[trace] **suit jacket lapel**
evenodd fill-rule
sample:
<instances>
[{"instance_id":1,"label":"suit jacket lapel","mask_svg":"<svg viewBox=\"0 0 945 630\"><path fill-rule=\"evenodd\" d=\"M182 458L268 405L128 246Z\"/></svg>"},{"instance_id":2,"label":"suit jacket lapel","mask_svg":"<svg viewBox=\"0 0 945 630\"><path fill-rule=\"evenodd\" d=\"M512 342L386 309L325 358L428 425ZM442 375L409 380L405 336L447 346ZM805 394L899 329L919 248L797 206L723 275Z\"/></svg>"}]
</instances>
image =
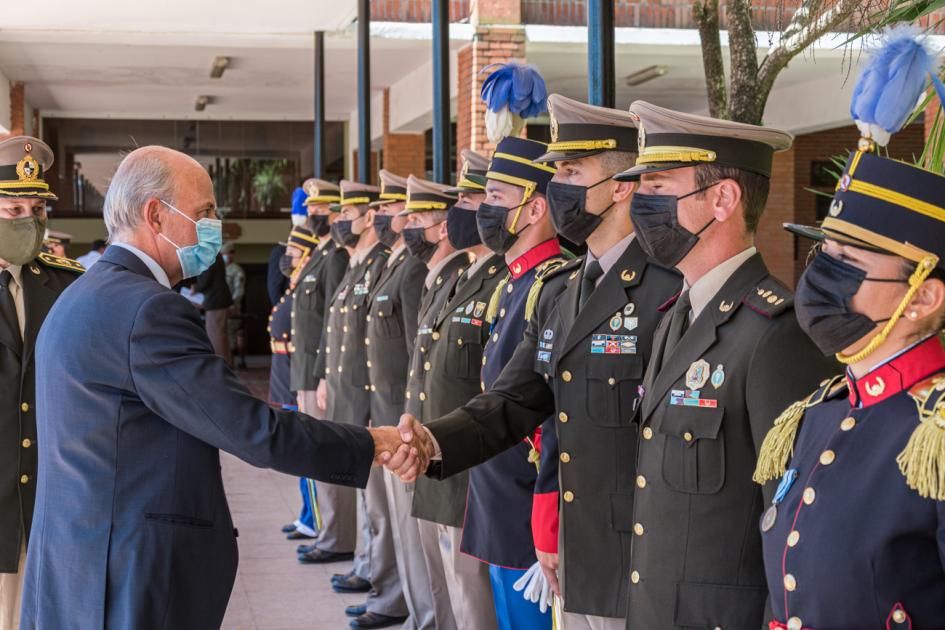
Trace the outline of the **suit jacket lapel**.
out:
<instances>
[{"instance_id":1,"label":"suit jacket lapel","mask_svg":"<svg viewBox=\"0 0 945 630\"><path fill-rule=\"evenodd\" d=\"M26 318L25 327L24 354L24 364L27 364L32 356L39 330L45 318L56 299L56 295L47 285L49 279L48 273L34 263L22 268L21 277ZM39 274L34 273L34 269L40 270Z\"/></svg>"},{"instance_id":2,"label":"suit jacket lapel","mask_svg":"<svg viewBox=\"0 0 945 630\"><path fill-rule=\"evenodd\" d=\"M389 265L385 265L376 281L374 281L371 290L369 297L369 301L373 300L382 287L394 276L396 270L402 265L406 259L402 254Z\"/></svg>"}]
</instances>

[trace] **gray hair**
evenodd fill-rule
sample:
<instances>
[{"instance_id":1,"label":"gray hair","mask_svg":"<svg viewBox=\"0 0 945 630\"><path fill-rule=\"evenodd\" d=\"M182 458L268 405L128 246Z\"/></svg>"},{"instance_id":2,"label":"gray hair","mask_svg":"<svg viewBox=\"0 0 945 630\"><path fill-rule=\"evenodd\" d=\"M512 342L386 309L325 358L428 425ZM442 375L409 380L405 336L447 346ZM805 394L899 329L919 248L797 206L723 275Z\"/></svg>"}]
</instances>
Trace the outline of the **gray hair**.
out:
<instances>
[{"instance_id":1,"label":"gray hair","mask_svg":"<svg viewBox=\"0 0 945 630\"><path fill-rule=\"evenodd\" d=\"M121 241L134 231L140 221L142 209L149 199L157 198L173 204L176 196L176 183L173 171L166 157L169 150L163 147L147 146L138 149L127 155L120 164L109 185L104 202L103 216L111 242Z\"/></svg>"}]
</instances>

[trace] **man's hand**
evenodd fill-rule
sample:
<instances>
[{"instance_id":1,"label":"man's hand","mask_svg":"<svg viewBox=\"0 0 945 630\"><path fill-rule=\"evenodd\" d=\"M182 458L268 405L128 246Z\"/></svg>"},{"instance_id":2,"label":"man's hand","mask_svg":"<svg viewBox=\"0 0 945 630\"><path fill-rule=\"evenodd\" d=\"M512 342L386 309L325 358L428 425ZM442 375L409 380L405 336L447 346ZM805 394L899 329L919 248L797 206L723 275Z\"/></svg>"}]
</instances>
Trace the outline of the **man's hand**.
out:
<instances>
[{"instance_id":1,"label":"man's hand","mask_svg":"<svg viewBox=\"0 0 945 630\"><path fill-rule=\"evenodd\" d=\"M401 449L384 463L385 467L400 477L403 482L411 483L427 470L430 461L434 455L434 445L428 432L416 418L410 414L403 414L397 429L400 437L403 442L410 445L410 449Z\"/></svg>"},{"instance_id":2,"label":"man's hand","mask_svg":"<svg viewBox=\"0 0 945 630\"><path fill-rule=\"evenodd\" d=\"M320 379L316 391L316 403L322 412L326 411L327 407L327 384L325 379Z\"/></svg>"},{"instance_id":3,"label":"man's hand","mask_svg":"<svg viewBox=\"0 0 945 630\"><path fill-rule=\"evenodd\" d=\"M401 435L397 429L393 427L377 427L368 429L374 441L374 465L386 465L395 457L406 459L409 455L410 445L405 443L402 439Z\"/></svg>"},{"instance_id":4,"label":"man's hand","mask_svg":"<svg viewBox=\"0 0 945 630\"><path fill-rule=\"evenodd\" d=\"M557 553L551 554L536 549L536 556L540 564L544 574L551 586L552 591L556 596L561 597L561 591L557 573L559 564L559 557Z\"/></svg>"}]
</instances>

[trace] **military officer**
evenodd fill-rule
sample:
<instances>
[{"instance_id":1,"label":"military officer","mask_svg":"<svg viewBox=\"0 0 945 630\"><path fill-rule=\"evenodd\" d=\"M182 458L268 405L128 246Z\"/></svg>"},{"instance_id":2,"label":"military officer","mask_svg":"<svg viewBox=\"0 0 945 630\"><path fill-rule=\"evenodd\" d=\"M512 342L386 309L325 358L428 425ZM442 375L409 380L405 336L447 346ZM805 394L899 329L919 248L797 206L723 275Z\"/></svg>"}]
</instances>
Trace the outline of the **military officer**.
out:
<instances>
[{"instance_id":1,"label":"military officer","mask_svg":"<svg viewBox=\"0 0 945 630\"><path fill-rule=\"evenodd\" d=\"M779 130L680 113L639 101L631 104L630 114L638 119L641 140L637 165L616 177L641 182L631 204L631 217L645 249L659 263L679 269L684 275L683 289L656 331L652 361L647 369L639 418L642 438L637 457L632 523L634 533L627 628L714 627L760 627L767 597L759 536L753 525L761 515L762 490L749 481L763 437L783 408L837 368L822 355L799 328L790 291L770 274L753 242L767 196L774 152L790 148L792 136Z\"/></svg>"},{"instance_id":2,"label":"military officer","mask_svg":"<svg viewBox=\"0 0 945 630\"><path fill-rule=\"evenodd\" d=\"M16 630L19 626L20 601L27 543L32 522L37 470L36 443L34 352L36 337L46 315L56 298L84 270L78 262L40 252L47 222L46 203L57 198L43 178L53 163L54 156L48 145L35 138L17 135L0 143L0 369L3 375L0 399L0 549L0 630Z\"/></svg>"},{"instance_id":3,"label":"military officer","mask_svg":"<svg viewBox=\"0 0 945 630\"><path fill-rule=\"evenodd\" d=\"M515 583L532 582L538 594L543 585L548 598L551 594L535 556L531 526L532 499L537 473L537 453L541 438L536 435L470 471L467 502L463 527L461 551L488 564L497 623L500 630L523 628L551 630L552 622L546 601L528 601L516 592ZM486 244L495 253L503 256L507 271L490 299L486 319L490 321L488 338L483 351L481 374L482 386L489 390L521 340L542 286L542 276L565 262L544 197L546 187L553 174L553 168L536 165L526 182L514 183L489 176L486 188L487 217L491 217L490 209L519 207L530 184L535 186L532 203L523 206L517 229L510 231L517 212L499 210L494 216L504 218L502 231L485 230L490 237ZM497 149L499 155L506 152L526 158L545 152L546 144L504 141ZM478 229L470 235L479 238Z\"/></svg>"},{"instance_id":4,"label":"military officer","mask_svg":"<svg viewBox=\"0 0 945 630\"><path fill-rule=\"evenodd\" d=\"M349 266L337 290L327 304L326 325L314 370L320 381L316 391L318 396L324 396L327 420L367 427L370 413L370 386L364 342L369 294L386 263L390 250L378 240L372 226L373 212L368 205L379 198L380 188L342 179L341 185L340 216L330 225L333 235L341 246L351 248ZM299 561L305 563L323 563L351 559L356 540L357 517L356 494L351 489L317 482L317 493L322 511L322 529L312 549L299 555ZM363 582L368 582L369 570L366 557L362 554L355 563L354 571L346 577L350 580L357 575Z\"/></svg>"},{"instance_id":5,"label":"military officer","mask_svg":"<svg viewBox=\"0 0 945 630\"><path fill-rule=\"evenodd\" d=\"M798 284L795 307L800 325L824 354L833 355L846 367L845 374L830 378L780 416L762 445L755 480L782 479L760 522L773 619L770 629L900 630L941 627L945 616L945 440L945 356L941 336L945 307L945 187L941 175L912 164L883 157L878 150L889 139L858 120L863 139L847 160L827 215L819 228L787 225L789 230L822 242ZM901 120L907 120L915 100L906 97Z\"/></svg>"},{"instance_id":6,"label":"military officer","mask_svg":"<svg viewBox=\"0 0 945 630\"><path fill-rule=\"evenodd\" d=\"M325 304L335 291L348 266L349 255L346 249L338 246L328 237L331 215L329 205L340 200L340 191L336 185L320 179L308 179L302 186L307 195L304 204L309 218L308 227L318 239L318 244L304 262L293 293L291 322L293 350L290 356L290 389L295 392L300 411L318 419L324 419L324 410L317 405L315 393L318 384L313 373L324 325ZM299 483L303 504L299 519L283 528L290 539L303 535L314 538L319 525L315 481L302 478Z\"/></svg>"},{"instance_id":7,"label":"military officer","mask_svg":"<svg viewBox=\"0 0 945 630\"><path fill-rule=\"evenodd\" d=\"M637 436L634 420L640 382L650 355L652 335L660 318L659 307L679 290L679 275L648 260L627 213L634 187L612 181L611 176L632 163L637 149L635 124L625 113L549 98L556 133L543 160L561 160L547 193L552 220L560 236L589 248L587 257L564 265L546 276L537 307L521 344L492 388L463 407L428 426L442 450L442 461L431 472L445 477L487 459L531 433L550 414L556 418L554 434L561 445L557 472L550 475L561 482L560 506L557 485L539 488L534 502L533 535L550 582L561 581L563 628L616 628L624 625L631 528L624 515L630 515L634 491L632 480ZM543 452L559 453L553 441ZM553 522L561 512L560 535ZM545 462L545 471L554 470L554 463Z\"/></svg>"},{"instance_id":8,"label":"military officer","mask_svg":"<svg viewBox=\"0 0 945 630\"><path fill-rule=\"evenodd\" d=\"M58 257L62 258L66 257L66 249L70 244L72 239L72 235L61 231L47 229L43 243L43 251Z\"/></svg>"}]
</instances>

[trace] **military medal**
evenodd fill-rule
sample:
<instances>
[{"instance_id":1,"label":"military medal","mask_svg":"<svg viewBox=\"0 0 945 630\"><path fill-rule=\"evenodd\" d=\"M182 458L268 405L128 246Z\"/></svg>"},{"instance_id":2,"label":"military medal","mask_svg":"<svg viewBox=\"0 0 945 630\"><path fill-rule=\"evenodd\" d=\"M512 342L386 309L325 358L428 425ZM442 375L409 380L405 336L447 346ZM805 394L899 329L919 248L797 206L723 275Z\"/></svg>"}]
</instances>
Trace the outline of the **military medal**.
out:
<instances>
[{"instance_id":1,"label":"military medal","mask_svg":"<svg viewBox=\"0 0 945 630\"><path fill-rule=\"evenodd\" d=\"M475 303L474 311L474 315L476 318L480 318L486 310L487 306L486 302L479 301Z\"/></svg>"},{"instance_id":2,"label":"military medal","mask_svg":"<svg viewBox=\"0 0 945 630\"><path fill-rule=\"evenodd\" d=\"M468 315L472 314L474 310L475 306L475 301L471 301L465 308L465 314Z\"/></svg>"},{"instance_id":3,"label":"military medal","mask_svg":"<svg viewBox=\"0 0 945 630\"><path fill-rule=\"evenodd\" d=\"M761 530L764 534L771 530L775 523L777 518L777 505L772 504L765 512L762 518L761 525Z\"/></svg>"},{"instance_id":4,"label":"military medal","mask_svg":"<svg viewBox=\"0 0 945 630\"><path fill-rule=\"evenodd\" d=\"M610 326L611 330L616 332L622 327L623 323L623 319L620 313L618 313L610 319Z\"/></svg>"},{"instance_id":5,"label":"military medal","mask_svg":"<svg viewBox=\"0 0 945 630\"><path fill-rule=\"evenodd\" d=\"M796 480L798 475L798 469L791 468L785 471L777 489L771 505L765 512L761 521L761 530L764 534L772 529L777 519L778 507Z\"/></svg>"},{"instance_id":6,"label":"military medal","mask_svg":"<svg viewBox=\"0 0 945 630\"><path fill-rule=\"evenodd\" d=\"M724 368L722 364L718 364L714 372L712 373L710 381L714 388L717 389L723 385L725 378Z\"/></svg>"},{"instance_id":7,"label":"military medal","mask_svg":"<svg viewBox=\"0 0 945 630\"><path fill-rule=\"evenodd\" d=\"M623 310L623 314L624 316L628 316L632 315L635 309L635 304L631 302L625 306Z\"/></svg>"},{"instance_id":8,"label":"military medal","mask_svg":"<svg viewBox=\"0 0 945 630\"><path fill-rule=\"evenodd\" d=\"M700 359L691 364L686 374L686 388L691 391L700 390L708 381L711 368L707 361Z\"/></svg>"}]
</instances>

